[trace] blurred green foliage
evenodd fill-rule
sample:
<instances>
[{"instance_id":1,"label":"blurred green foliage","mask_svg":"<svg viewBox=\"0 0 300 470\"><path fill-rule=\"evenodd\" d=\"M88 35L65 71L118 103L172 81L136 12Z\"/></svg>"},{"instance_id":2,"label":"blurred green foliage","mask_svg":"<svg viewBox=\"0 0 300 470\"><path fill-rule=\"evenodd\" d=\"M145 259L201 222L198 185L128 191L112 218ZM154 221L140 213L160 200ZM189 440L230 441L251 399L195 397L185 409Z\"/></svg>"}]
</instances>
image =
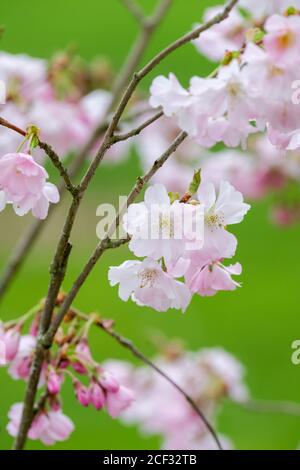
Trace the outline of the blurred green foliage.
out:
<instances>
[{"instance_id":1,"label":"blurred green foliage","mask_svg":"<svg viewBox=\"0 0 300 470\"><path fill-rule=\"evenodd\" d=\"M157 332L162 332L169 338L178 337L183 339L188 347L195 350L204 347L221 346L236 355L244 364L247 370L247 381L254 398L299 400L300 380L300 368L292 365L290 359L292 341L300 337L298 292L299 284L299 226L281 230L272 226L268 220L267 209L268 201L254 205L246 219L235 231L239 240L237 258L244 266L243 287L234 293L223 293L208 299L195 298L185 315L172 311L164 314L123 302L118 297L116 289L109 288L107 277L108 266L122 262L128 255L127 248L107 253L95 269L77 299L76 305L86 312L97 310L107 317L115 318L118 330L131 338L147 355L155 352L150 338ZM1 48L12 53L27 53L34 56L49 57L56 51L72 44L76 45L80 54L88 59L100 54L108 54L116 70L120 66L137 32L136 25L117 0L54 0L50 2L35 0L16 0L1 3L0 23L5 25L5 33L1 41ZM74 247L64 288L68 289L96 243L96 206L102 202L117 201L117 194L126 194L139 172L137 155L131 155L128 160L117 166L102 165L84 203L72 237ZM107 417L105 413L80 407L75 400L70 386L64 391L64 409L76 423L76 430L68 442L55 445L54 449L159 449L159 438L142 436L132 427L126 427ZM218 430L230 436L238 449L293 449L299 445L300 418L257 414L245 411L225 403L218 420ZM46 293L48 281L48 267L60 229L64 212L69 202L68 198L47 227L0 308L1 319L12 318L25 312ZM200 21L203 8L214 2L195 0L176 0L171 12L154 39L146 54L147 58L191 27L193 23ZM174 71L185 84L192 74L205 74L213 68L195 52L193 46L187 46L164 61L155 73ZM9 449L12 439L6 434L7 412L11 404L23 399L24 383L14 383L1 369L0 449ZM32 217L16 218L8 208L0 217L0 259L2 268L14 242L23 232ZM131 356L98 330L93 333L94 356L100 361L110 357L131 360ZM151 0L139 1L148 10L155 3ZM42 445L30 441L28 449L41 449ZM145 83L146 88L153 75Z\"/></svg>"}]
</instances>

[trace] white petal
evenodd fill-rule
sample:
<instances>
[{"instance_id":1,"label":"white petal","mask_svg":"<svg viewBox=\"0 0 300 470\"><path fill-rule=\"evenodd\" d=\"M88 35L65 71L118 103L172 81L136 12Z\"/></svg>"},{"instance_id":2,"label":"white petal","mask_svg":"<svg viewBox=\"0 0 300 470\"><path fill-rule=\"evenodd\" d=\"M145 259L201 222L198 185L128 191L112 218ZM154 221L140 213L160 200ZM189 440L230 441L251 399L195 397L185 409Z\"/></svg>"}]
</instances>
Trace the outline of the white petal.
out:
<instances>
[{"instance_id":1,"label":"white petal","mask_svg":"<svg viewBox=\"0 0 300 470\"><path fill-rule=\"evenodd\" d=\"M165 205L169 206L170 205L170 201L167 190L166 189L162 184L155 184L147 189L145 193L145 197L144 199L146 204L150 209L152 205Z\"/></svg>"},{"instance_id":2,"label":"white petal","mask_svg":"<svg viewBox=\"0 0 300 470\"><path fill-rule=\"evenodd\" d=\"M53 184L49 182L45 184L43 191L44 196L48 199L49 202L54 203L58 203L60 199L60 196L57 187Z\"/></svg>"},{"instance_id":3,"label":"white petal","mask_svg":"<svg viewBox=\"0 0 300 470\"><path fill-rule=\"evenodd\" d=\"M200 188L198 192L198 198L200 202L204 204L205 207L205 211L207 211L215 204L216 200L216 195L215 188L213 183L207 183L205 184L200 186Z\"/></svg>"}]
</instances>

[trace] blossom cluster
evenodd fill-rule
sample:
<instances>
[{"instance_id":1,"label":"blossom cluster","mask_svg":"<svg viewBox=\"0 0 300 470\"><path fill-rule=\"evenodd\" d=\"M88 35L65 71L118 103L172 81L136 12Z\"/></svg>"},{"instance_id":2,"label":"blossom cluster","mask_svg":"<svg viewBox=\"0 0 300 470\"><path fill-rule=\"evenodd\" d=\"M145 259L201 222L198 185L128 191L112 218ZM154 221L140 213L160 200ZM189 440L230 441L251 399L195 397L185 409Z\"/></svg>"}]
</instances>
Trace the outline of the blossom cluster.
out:
<instances>
[{"instance_id":1,"label":"blossom cluster","mask_svg":"<svg viewBox=\"0 0 300 470\"><path fill-rule=\"evenodd\" d=\"M111 71L105 62L98 61L90 64L83 63L78 57L66 52L58 54L50 61L30 57L24 54L16 55L0 52L0 79L5 83L6 91L6 103L1 108L1 116L23 129L33 122L41 131L41 139L53 147L60 156L64 157L72 151L78 151L88 140L92 133L104 118L111 100L111 94L105 87L110 80ZM8 153L18 146L19 138L17 134L0 129L0 154Z\"/></svg>"},{"instance_id":2,"label":"blossom cluster","mask_svg":"<svg viewBox=\"0 0 300 470\"><path fill-rule=\"evenodd\" d=\"M135 392L136 400L132 405L122 416L123 422L137 425L144 434L151 435L160 435L162 439L162 448L170 450L216 450L216 444L202 421L184 397L170 383L147 367L134 367L125 361L109 361L106 365L128 385ZM220 405L225 398L240 402L247 399L249 393L244 381L244 368L231 354L219 348L204 349L196 352L185 351L177 346L171 345L165 350L163 355L154 360L155 364L178 385L187 392L209 421L214 423ZM222 448L230 449L234 446L227 437L221 436Z\"/></svg>"},{"instance_id":3,"label":"blossom cluster","mask_svg":"<svg viewBox=\"0 0 300 470\"><path fill-rule=\"evenodd\" d=\"M188 90L183 88L172 72L168 78L159 76L152 82L150 104L154 107L162 107L170 128L174 123L187 132L191 140L204 148L199 151L197 165L202 167L202 179L208 181L225 178L243 192L247 198L256 199L264 196L270 189L278 194L273 211L275 221L285 225L299 218L300 196L295 189L299 180L300 128L299 83L300 22L299 9L300 5L297 1L281 1L250 2L241 0L226 20L204 32L195 42L196 48L210 59L220 61L218 68L208 77L192 77ZM187 157L174 159L158 176L157 181L172 185L172 190L179 190L192 173L191 167L196 160L192 145ZM231 149L210 155L205 148L211 148L220 142ZM209 19L222 10L221 6L208 9L203 20ZM231 148L242 146L244 153ZM146 166L148 158L145 154L144 159ZM159 136L158 126L156 131Z\"/></svg>"},{"instance_id":4,"label":"blossom cluster","mask_svg":"<svg viewBox=\"0 0 300 470\"><path fill-rule=\"evenodd\" d=\"M65 441L76 428L70 418L63 413L61 395L64 382L69 378L73 385L74 395L79 403L84 407L91 406L97 410L105 409L111 417L116 418L130 405L134 399L133 391L127 387L110 370L94 360L89 347L88 332L94 320L80 321L74 313L70 311L64 326L60 328L55 338L55 345L45 358L39 383L40 393L39 405L35 412L34 419L29 430L28 437L33 440L39 440L46 445L51 445L58 441ZM28 381L37 342L38 327L37 329L40 311L38 309L32 322L31 319L32 312L17 320L0 325L0 352L1 356L0 365L6 365L10 376L15 380ZM23 403L15 403L11 408L8 415L9 421L7 428L8 433L13 437L17 436L21 420L23 407ZM25 324L30 320L29 332L24 332Z\"/></svg>"},{"instance_id":5,"label":"blossom cluster","mask_svg":"<svg viewBox=\"0 0 300 470\"><path fill-rule=\"evenodd\" d=\"M171 308L186 310L194 293L204 296L213 296L219 291L234 291L239 285L231 276L241 274L241 265L237 263L233 265L225 266L222 260L234 257L237 246L237 238L227 230L227 226L241 222L251 206L244 202L242 194L226 181L222 181L217 193L213 183L201 184L198 190L197 199L190 200L185 204L180 200L171 201L170 196L163 185L157 183L146 190L144 202L130 205L123 221L124 228L130 237L129 249L138 257L143 257L143 260L129 260L118 266L111 267L108 275L111 285L119 285L119 297L126 302L130 297L139 305L149 306L158 311L165 311ZM183 218L182 206L186 209L187 217ZM202 218L203 225L192 223Z\"/></svg>"}]
</instances>

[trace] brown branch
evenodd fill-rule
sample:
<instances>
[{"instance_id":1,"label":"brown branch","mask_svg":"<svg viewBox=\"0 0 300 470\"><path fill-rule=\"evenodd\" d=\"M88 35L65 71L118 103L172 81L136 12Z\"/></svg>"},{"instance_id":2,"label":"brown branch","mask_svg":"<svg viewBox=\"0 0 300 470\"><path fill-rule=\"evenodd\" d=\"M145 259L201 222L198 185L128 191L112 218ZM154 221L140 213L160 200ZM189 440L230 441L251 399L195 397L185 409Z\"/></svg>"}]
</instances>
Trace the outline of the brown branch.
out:
<instances>
[{"instance_id":1,"label":"brown branch","mask_svg":"<svg viewBox=\"0 0 300 470\"><path fill-rule=\"evenodd\" d=\"M132 137L139 135L142 131L153 123L155 122L163 116L163 111L160 111L154 115L139 126L136 128L124 134L118 134L113 137L113 142L118 142L127 140Z\"/></svg>"},{"instance_id":2,"label":"brown branch","mask_svg":"<svg viewBox=\"0 0 300 470\"><path fill-rule=\"evenodd\" d=\"M59 157L55 152L51 146L44 142L38 139L38 145L47 155L50 159L64 181L67 190L73 195L76 193L76 189L73 185L68 174L67 170L62 163ZM0 117L0 125L16 132L25 137L26 137L27 133L23 130L11 123L4 119Z\"/></svg>"},{"instance_id":3,"label":"brown branch","mask_svg":"<svg viewBox=\"0 0 300 470\"><path fill-rule=\"evenodd\" d=\"M217 434L215 430L203 413L189 394L180 386L166 373L161 369L138 349L133 343L132 341L126 338L115 331L112 327L108 327L105 321L101 321L100 318L95 324L115 340L123 347L128 350L137 358L141 361L148 366L172 385L187 401L190 405L194 411L199 417L206 427L212 436L216 443L219 450L222 450L222 446ZM86 321L90 320L89 316L82 313L72 308L72 312L75 312L78 317Z\"/></svg>"},{"instance_id":4,"label":"brown branch","mask_svg":"<svg viewBox=\"0 0 300 470\"><path fill-rule=\"evenodd\" d=\"M186 35L173 43L156 56L139 72L134 74L113 116L97 154L83 178L78 188L78 192L73 200L56 252L53 265L53 272L59 276L59 269L57 272L55 267L59 266L68 241L82 197L94 175L106 152L112 146L114 134L127 105L139 82L163 60L168 55L183 45L199 36L199 34L228 17L231 10L236 4L238 0L232 0L221 14L217 15L210 21L193 32ZM74 284L66 298L58 314L45 335L40 327L41 336L38 342L34 361L28 383L19 432L14 446L18 450L23 449L32 418L32 411L38 383L37 376L41 371L45 349L50 347L58 327L80 289L95 265L106 249L110 238L114 232L109 230L106 239L101 241ZM132 196L134 200L151 177L169 157L186 137L186 133L182 132L162 157L154 163L153 167L143 178L139 178L137 183L128 197L127 201L129 205ZM41 316L41 325L47 325L51 319L54 306L54 294L57 288L57 283L51 278L48 294L49 305L52 301L52 312L50 308L45 309ZM110 228L118 227L122 210ZM47 313L50 318L45 318Z\"/></svg>"}]
</instances>

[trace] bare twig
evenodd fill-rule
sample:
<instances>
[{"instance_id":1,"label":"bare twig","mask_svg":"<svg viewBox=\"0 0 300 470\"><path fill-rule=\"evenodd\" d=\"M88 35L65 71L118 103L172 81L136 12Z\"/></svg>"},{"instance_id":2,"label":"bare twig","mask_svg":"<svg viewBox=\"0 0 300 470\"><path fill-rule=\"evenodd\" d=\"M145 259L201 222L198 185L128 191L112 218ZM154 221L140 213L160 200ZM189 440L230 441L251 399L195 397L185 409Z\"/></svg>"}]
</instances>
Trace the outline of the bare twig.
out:
<instances>
[{"instance_id":1,"label":"bare twig","mask_svg":"<svg viewBox=\"0 0 300 470\"><path fill-rule=\"evenodd\" d=\"M231 10L236 4L238 0L232 0L220 15L215 16L212 20L176 41L154 57L148 64L135 74L126 89L120 102L116 109L99 150L83 178L78 188L78 192L73 200L55 255L52 267L52 272L46 304L50 306L41 314L41 325L46 325L51 321L54 305L54 295L57 290L57 284L53 276L60 276L60 271L62 264L62 258L64 254L81 200L106 152L112 146L114 134L127 105L139 82L161 62L164 58L183 45L196 38L204 31L228 17ZM32 418L33 406L42 365L45 349L51 347L55 333L81 287L89 275L95 265L106 249L110 238L114 232L115 227L119 227L120 215L119 213L115 221L108 231L107 238L101 241L90 258L68 294L57 315L46 333L40 328L40 335L28 383L19 432L15 444L15 449L19 450L24 447ZM129 205L141 191L144 185L169 157L186 137L186 133L182 132L160 159L155 162L152 168L144 177L138 179L137 183L128 197L127 201ZM52 312L50 307L52 302Z\"/></svg>"},{"instance_id":2,"label":"bare twig","mask_svg":"<svg viewBox=\"0 0 300 470\"><path fill-rule=\"evenodd\" d=\"M219 450L222 450L222 446L215 430L203 413L189 394L180 386L166 373L161 369L138 349L133 343L132 341L126 338L118 333L112 328L107 326L106 322L99 319L95 324L104 331L115 340L123 347L128 350L137 358L141 361L148 366L172 385L187 401L211 434L216 443ZM90 319L88 315L86 315L72 308L72 311L74 311L78 317L86 321Z\"/></svg>"},{"instance_id":3,"label":"bare twig","mask_svg":"<svg viewBox=\"0 0 300 470\"><path fill-rule=\"evenodd\" d=\"M59 172L60 175L64 181L67 190L73 195L75 194L76 190L71 181L67 170L62 163L59 157L55 152L52 147L39 139L38 140L38 145L47 155L49 157L53 164ZM4 119L0 117L0 125L16 132L25 137L28 134L23 130L11 123Z\"/></svg>"},{"instance_id":4,"label":"bare twig","mask_svg":"<svg viewBox=\"0 0 300 470\"><path fill-rule=\"evenodd\" d=\"M115 135L113 139L115 141L113 142L118 142L127 140L132 137L139 135L142 131L153 123L155 122L163 116L163 111L160 111L147 120L139 126L136 128L128 132L129 133Z\"/></svg>"},{"instance_id":5,"label":"bare twig","mask_svg":"<svg viewBox=\"0 0 300 470\"><path fill-rule=\"evenodd\" d=\"M233 403L247 410L260 413L284 414L294 416L300 416L300 404L293 402L288 401L258 400L251 399L243 401L234 401Z\"/></svg>"},{"instance_id":6,"label":"bare twig","mask_svg":"<svg viewBox=\"0 0 300 470\"><path fill-rule=\"evenodd\" d=\"M134 0L121 0L121 1L127 9L132 15L138 23L139 24L143 27L144 23L146 17L143 11L137 3L136 4Z\"/></svg>"}]
</instances>

